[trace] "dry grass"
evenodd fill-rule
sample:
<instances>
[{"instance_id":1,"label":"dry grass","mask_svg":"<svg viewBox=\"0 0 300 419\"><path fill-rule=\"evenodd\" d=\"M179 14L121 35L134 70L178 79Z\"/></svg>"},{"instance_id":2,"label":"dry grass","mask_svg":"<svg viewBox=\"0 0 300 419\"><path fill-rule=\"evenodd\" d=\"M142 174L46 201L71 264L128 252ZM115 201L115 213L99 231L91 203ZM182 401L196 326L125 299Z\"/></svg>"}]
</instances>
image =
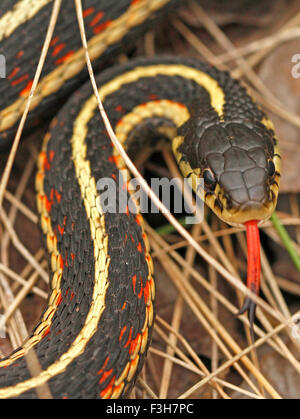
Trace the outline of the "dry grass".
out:
<instances>
[{"instance_id":1,"label":"dry grass","mask_svg":"<svg viewBox=\"0 0 300 419\"><path fill-rule=\"evenodd\" d=\"M294 296L300 296L300 283L291 280L289 274L279 276L274 273L267 256L269 249L262 250L262 287L264 299L258 298L257 322L254 327L255 341L251 342L248 320L244 315L237 319L236 314L247 291L242 281L246 266L246 248L244 231L226 226L213 217L211 223L204 222L193 227L189 233L169 214L168 219L178 230L179 234L160 235L147 224L154 259L159 273L167 277L162 280L158 279L158 309L152 343L145 366L132 397L161 398L173 397L184 398L197 397L220 398L283 398L281 382L275 379L276 375L264 369L261 360L264 353L268 353L268 359L274 360L274 371L279 363L300 378L299 348L300 341L292 337L293 326L300 313L299 304L294 304L292 313L285 291ZM39 306L44 305L47 297L45 285L48 280L44 253L35 242L33 254L31 240L20 238L19 223L25 222L35 231L38 220L26 197L26 193L32 194L32 177L37 150L30 141L25 147L29 157L16 188L12 180L14 175L13 164L26 115L26 110L10 154L0 185L1 220L0 277L0 308L7 320L7 331L12 349L18 347L28 334L22 309L29 293L33 295ZM290 15L288 9L281 20L279 27L275 26L273 32L237 48L222 29L210 18L198 4L191 2L189 6L194 14L213 39L220 52L216 56L191 30L179 16L171 18L175 33L186 39L187 45L213 64L223 68L229 66L236 78L242 78L259 103L296 127L300 127L300 117L289 112L285 107L265 86L254 69L271 51L283 42L299 37L300 12ZM289 198L289 212L279 213L282 223L294 228L295 234L293 238L296 250L300 254L299 209L296 197L292 194ZM51 37L51 33L60 2L56 1L38 71L32 89L33 94ZM149 32L144 39L144 50L148 56L156 53L155 32ZM267 222L262 229L270 241L282 246L281 241L271 223ZM179 176L171 154L163 152L164 159L171 176ZM51 397L49 389L43 388L39 397ZM32 366L35 374L39 367L32 358L28 361ZM169 287L170 292L160 298L159 291ZM15 263L21 258L24 267L19 271L20 264ZM139 176L135 168L130 167L135 177ZM292 270L291 261L287 269Z\"/></svg>"}]
</instances>

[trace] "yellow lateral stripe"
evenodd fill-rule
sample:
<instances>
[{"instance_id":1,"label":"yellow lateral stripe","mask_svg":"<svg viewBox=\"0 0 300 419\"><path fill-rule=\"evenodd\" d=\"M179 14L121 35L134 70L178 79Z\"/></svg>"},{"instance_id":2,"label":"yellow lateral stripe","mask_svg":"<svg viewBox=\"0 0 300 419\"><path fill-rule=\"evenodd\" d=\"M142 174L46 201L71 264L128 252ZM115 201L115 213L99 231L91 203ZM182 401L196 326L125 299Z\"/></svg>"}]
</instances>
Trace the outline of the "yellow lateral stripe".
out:
<instances>
[{"instance_id":1,"label":"yellow lateral stripe","mask_svg":"<svg viewBox=\"0 0 300 419\"><path fill-rule=\"evenodd\" d=\"M54 0L21 0L14 5L12 9L6 12L0 19L0 41L8 37L22 24L28 21L34 17L42 8Z\"/></svg>"},{"instance_id":2,"label":"yellow lateral stripe","mask_svg":"<svg viewBox=\"0 0 300 419\"><path fill-rule=\"evenodd\" d=\"M96 201L97 193L95 180L91 174L90 164L86 157L86 147L85 140L87 132L87 124L93 115L95 107L91 106L95 100L88 100L76 119L74 127L72 142L72 157L74 164L77 178L80 186L81 194L90 223L90 227L93 241L95 263L94 267L95 271L95 275L92 302L83 327L68 350L55 362L37 376L16 384L16 385L0 389L0 398L16 397L23 392L35 387L40 386L52 377L63 372L73 360L84 352L86 345L97 330L99 321L102 313L105 307L105 297L108 284L108 269L109 265L108 248L108 239L105 233L104 215L100 215L96 207Z\"/></svg>"},{"instance_id":3,"label":"yellow lateral stripe","mask_svg":"<svg viewBox=\"0 0 300 419\"><path fill-rule=\"evenodd\" d=\"M49 215L45 204L44 179L45 173L43 167L43 161L42 156L46 149L46 146L50 138L49 134L46 134L43 144L42 151L39 156L38 161L38 171L36 177L37 203L38 210L40 214L42 227L44 233L47 237L47 246L49 253L51 256L51 263L53 274L51 285L51 294L48 303L47 309L43 315L39 325L34 331L33 335L24 343L22 347L7 358L0 362L0 368L7 367L23 356L33 347L42 340L45 331L51 326L52 320L57 308L57 303L61 295L61 289L60 287L62 274L62 270L59 262L60 254L57 249L57 240L52 229L50 213Z\"/></svg>"},{"instance_id":4,"label":"yellow lateral stripe","mask_svg":"<svg viewBox=\"0 0 300 419\"><path fill-rule=\"evenodd\" d=\"M265 116L264 116L261 121L261 122L267 129L273 131L274 133L275 129L274 126L271 120Z\"/></svg>"},{"instance_id":5,"label":"yellow lateral stripe","mask_svg":"<svg viewBox=\"0 0 300 419\"><path fill-rule=\"evenodd\" d=\"M141 0L132 4L125 13L115 20L102 32L90 39L88 43L88 49L91 60L94 60L102 55L109 46L118 42L133 28L146 21L149 16L169 2L171 0ZM46 97L58 91L66 81L70 79L83 70L86 64L84 51L82 47L62 64L44 77L39 83L36 89L34 97L31 103L30 110L35 109L41 102ZM0 132L7 130L17 122L24 110L27 102L28 95L24 95L7 107L0 111ZM50 0L35 0L42 3ZM27 0L21 0L26 3Z\"/></svg>"}]
</instances>

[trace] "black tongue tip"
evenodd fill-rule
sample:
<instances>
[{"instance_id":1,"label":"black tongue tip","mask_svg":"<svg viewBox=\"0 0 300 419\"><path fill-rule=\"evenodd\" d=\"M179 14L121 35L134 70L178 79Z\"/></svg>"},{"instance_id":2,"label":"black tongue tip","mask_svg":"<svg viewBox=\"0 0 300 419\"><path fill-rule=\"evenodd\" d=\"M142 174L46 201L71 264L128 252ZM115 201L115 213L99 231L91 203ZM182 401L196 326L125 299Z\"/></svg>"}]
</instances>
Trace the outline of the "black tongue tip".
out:
<instances>
[{"instance_id":1,"label":"black tongue tip","mask_svg":"<svg viewBox=\"0 0 300 419\"><path fill-rule=\"evenodd\" d=\"M237 314L237 316L241 315L247 312L248 318L250 325L252 336L253 339L254 335L254 321L256 313L256 304L251 298L247 297L246 297L243 305Z\"/></svg>"}]
</instances>

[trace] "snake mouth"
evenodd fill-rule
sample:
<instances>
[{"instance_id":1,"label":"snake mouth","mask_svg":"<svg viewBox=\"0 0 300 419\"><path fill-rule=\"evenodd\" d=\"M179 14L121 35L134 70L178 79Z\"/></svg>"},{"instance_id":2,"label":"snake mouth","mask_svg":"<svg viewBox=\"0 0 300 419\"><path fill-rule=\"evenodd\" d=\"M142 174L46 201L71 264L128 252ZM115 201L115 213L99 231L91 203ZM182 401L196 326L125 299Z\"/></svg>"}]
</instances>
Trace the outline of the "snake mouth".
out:
<instances>
[{"instance_id":1,"label":"snake mouth","mask_svg":"<svg viewBox=\"0 0 300 419\"><path fill-rule=\"evenodd\" d=\"M262 203L255 201L248 201L235 210L233 211L224 211L222 219L226 222L231 225L238 226L242 227L248 222L252 220L256 220L258 225L261 225L267 221L271 216L275 208L276 203L270 202L266 203Z\"/></svg>"},{"instance_id":2,"label":"snake mouth","mask_svg":"<svg viewBox=\"0 0 300 419\"><path fill-rule=\"evenodd\" d=\"M275 203L272 201L261 202L251 200L241 205L234 216L239 217L243 220L241 222L244 224L252 220L257 220L258 225L264 223L268 219L269 219L275 207Z\"/></svg>"},{"instance_id":3,"label":"snake mouth","mask_svg":"<svg viewBox=\"0 0 300 419\"><path fill-rule=\"evenodd\" d=\"M244 227L245 223L251 220L256 220L258 225L262 224L268 220L273 212L276 206L276 199L272 200L262 201L264 202L259 201L249 200L235 207L229 207L224 204L220 207L215 205L216 200L215 196L205 197L208 205L218 217L228 224L232 226L239 227Z\"/></svg>"}]
</instances>

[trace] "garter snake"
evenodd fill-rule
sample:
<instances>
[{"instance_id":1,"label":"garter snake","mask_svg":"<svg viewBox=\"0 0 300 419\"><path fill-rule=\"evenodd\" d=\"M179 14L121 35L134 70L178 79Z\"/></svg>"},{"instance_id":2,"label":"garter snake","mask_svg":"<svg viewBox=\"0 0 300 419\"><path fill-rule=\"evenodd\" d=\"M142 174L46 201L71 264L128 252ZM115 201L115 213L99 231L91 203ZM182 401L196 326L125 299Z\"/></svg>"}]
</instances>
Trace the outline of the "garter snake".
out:
<instances>
[{"instance_id":1,"label":"garter snake","mask_svg":"<svg viewBox=\"0 0 300 419\"><path fill-rule=\"evenodd\" d=\"M141 215L130 211L111 213L101 211L101 195L97 187L97 180L104 178L114 179L117 194L128 187L127 181L118 174L125 164L114 150L97 110L97 103L88 82L72 96L53 119L39 155L36 179L37 205L49 258L51 287L48 303L40 322L24 345L0 362L0 397L35 398L37 387L47 383L54 398L114 398L127 396L143 364L151 336L154 314L155 287L153 277L153 266ZM275 209L280 172L280 158L272 124L239 83L228 74L196 59L165 56L147 59L140 58L101 72L97 79L100 95L117 136L124 146L134 147L134 139L139 138L143 127L150 126L152 131L171 140L174 154L184 176L194 180L203 176L205 186L203 197L208 206L225 222L236 225L265 221ZM0 137L3 147L10 142L22 112L32 81L35 56L28 50L37 41L37 49L42 41L37 29L51 10L51 0L7 1L1 3L0 31L1 51L7 54L7 83L1 83ZM83 3L90 53L96 65L147 27L145 21L153 20L160 9L179 2L164 0L122 0L117 2L88 0ZM36 125L50 105L55 109L63 97L84 78L84 58L79 36L74 35L75 15L72 0L64 2L50 48L49 57L30 114L28 127ZM42 371L33 377L29 370L24 356L30 348L35 349ZM31 34L29 40L23 37L26 30Z\"/></svg>"}]
</instances>

